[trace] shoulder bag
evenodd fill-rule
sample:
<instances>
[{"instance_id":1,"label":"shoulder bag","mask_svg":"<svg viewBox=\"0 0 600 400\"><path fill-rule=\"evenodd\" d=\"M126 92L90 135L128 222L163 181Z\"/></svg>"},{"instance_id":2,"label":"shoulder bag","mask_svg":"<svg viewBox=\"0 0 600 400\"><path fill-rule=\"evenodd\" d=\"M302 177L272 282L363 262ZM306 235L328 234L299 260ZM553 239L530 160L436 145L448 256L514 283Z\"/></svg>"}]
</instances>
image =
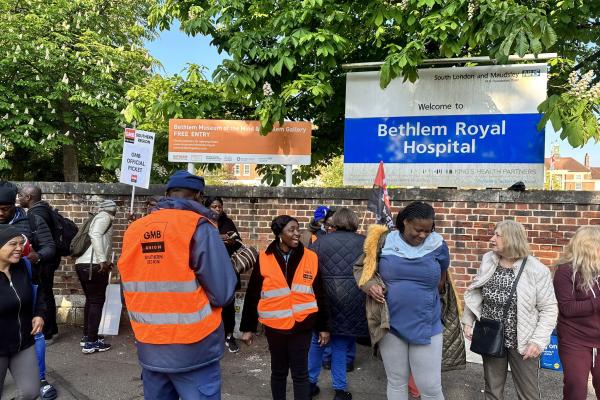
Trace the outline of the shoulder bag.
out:
<instances>
[{"instance_id":1,"label":"shoulder bag","mask_svg":"<svg viewBox=\"0 0 600 400\"><path fill-rule=\"evenodd\" d=\"M240 244L240 248L231 255L231 259L233 266L235 270L238 274L242 274L252 269L255 265L257 261L258 257L258 251L255 247L251 246L247 246L240 240L235 240Z\"/></svg>"},{"instance_id":2,"label":"shoulder bag","mask_svg":"<svg viewBox=\"0 0 600 400\"><path fill-rule=\"evenodd\" d=\"M501 321L482 317L474 324L471 343L470 350L478 354L492 357L501 358L506 356L505 340L504 335L504 320L506 319L509 308L519 280L527 260L525 256L517 276L514 281L509 295L503 307L503 316Z\"/></svg>"}]
</instances>

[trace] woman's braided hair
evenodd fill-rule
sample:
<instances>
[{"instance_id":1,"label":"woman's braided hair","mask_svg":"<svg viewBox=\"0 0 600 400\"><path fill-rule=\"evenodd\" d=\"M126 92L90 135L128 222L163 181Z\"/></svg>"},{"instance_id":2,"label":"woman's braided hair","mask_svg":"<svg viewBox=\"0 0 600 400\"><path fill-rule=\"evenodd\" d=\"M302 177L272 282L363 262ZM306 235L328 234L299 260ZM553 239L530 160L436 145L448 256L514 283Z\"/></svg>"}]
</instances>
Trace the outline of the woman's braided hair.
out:
<instances>
[{"instance_id":1,"label":"woman's braided hair","mask_svg":"<svg viewBox=\"0 0 600 400\"><path fill-rule=\"evenodd\" d=\"M433 231L435 227L435 212L433 208L430 204L419 201L415 201L406 206L404 209L399 212L396 218L396 226L401 233L405 232L404 231L404 220L409 221L417 219L428 220L433 220L432 231Z\"/></svg>"}]
</instances>

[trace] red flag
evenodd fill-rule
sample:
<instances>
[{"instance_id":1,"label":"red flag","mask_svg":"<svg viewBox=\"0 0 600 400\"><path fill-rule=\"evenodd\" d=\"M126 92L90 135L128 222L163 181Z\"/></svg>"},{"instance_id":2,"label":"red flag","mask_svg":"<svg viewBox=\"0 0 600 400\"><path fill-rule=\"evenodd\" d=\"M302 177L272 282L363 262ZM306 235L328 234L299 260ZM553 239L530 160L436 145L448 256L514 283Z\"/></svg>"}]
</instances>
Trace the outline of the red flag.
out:
<instances>
[{"instance_id":1,"label":"red flag","mask_svg":"<svg viewBox=\"0 0 600 400\"><path fill-rule=\"evenodd\" d=\"M377 223L386 225L391 229L395 228L391 214L390 207L390 202L385 178L384 165L383 161L380 161L376 177L375 177L372 194L368 202L368 209L376 214Z\"/></svg>"}]
</instances>

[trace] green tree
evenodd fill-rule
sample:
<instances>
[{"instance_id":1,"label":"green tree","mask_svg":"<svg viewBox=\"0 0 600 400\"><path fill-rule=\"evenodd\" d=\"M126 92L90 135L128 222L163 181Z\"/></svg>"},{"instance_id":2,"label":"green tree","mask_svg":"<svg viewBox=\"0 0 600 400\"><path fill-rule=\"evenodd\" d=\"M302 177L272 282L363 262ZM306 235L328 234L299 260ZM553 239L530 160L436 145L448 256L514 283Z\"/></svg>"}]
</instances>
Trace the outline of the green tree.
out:
<instances>
[{"instance_id":1,"label":"green tree","mask_svg":"<svg viewBox=\"0 0 600 400\"><path fill-rule=\"evenodd\" d=\"M597 95L584 98L569 95L569 74L575 66L578 71L597 70L600 16L600 2L583 0L368 0L362 1L330 0L166 0L153 7L149 23L162 29L168 29L175 19L181 21L181 29L191 35L212 35L215 47L231 56L215 70L214 78L227 92L245 98L254 110L254 117L260 119L263 133L270 131L273 123L287 119L312 121L320 128L314 132L312 165L295 170L295 181L314 175L319 165L342 152L345 74L340 65L354 62L381 61L381 84L384 88L393 78L400 77L413 81L418 78L417 69L424 59L488 55L501 63L508 62L508 55L557 51L562 58L554 60L548 100L539 108L574 146L581 145L591 138L600 139L600 129L595 115L600 101ZM282 177L283 170L275 165L261 170L275 176L273 183Z\"/></svg>"},{"instance_id":2,"label":"green tree","mask_svg":"<svg viewBox=\"0 0 600 400\"><path fill-rule=\"evenodd\" d=\"M128 123L135 123L138 129L156 132L154 149L152 182L158 183L163 182L176 169L186 168L185 164L168 162L168 137L169 119L175 118L194 119L247 119L252 113L254 109L248 106L243 96L238 96L225 92L223 84L208 81L203 73L203 69L197 65L189 64L184 72L185 76L177 75L166 77L155 75L149 77L143 82L129 90L127 94L128 105L123 112L125 119ZM123 141L121 137L104 142L105 156L102 164L106 170L113 170L120 167ZM202 170L211 171L216 171L220 169L220 164L208 164L199 166Z\"/></svg>"},{"instance_id":3,"label":"green tree","mask_svg":"<svg viewBox=\"0 0 600 400\"><path fill-rule=\"evenodd\" d=\"M129 88L141 82L149 74L154 61L143 47L144 40L152 37L152 31L146 23L151 0L1 0L0 5L0 55L0 164L0 174L10 179L33 179L77 181L81 178L88 180L114 179L114 171L104 171L99 167L103 156L102 143L108 139L122 136L124 120L120 112L125 106L124 95Z\"/></svg>"}]
</instances>

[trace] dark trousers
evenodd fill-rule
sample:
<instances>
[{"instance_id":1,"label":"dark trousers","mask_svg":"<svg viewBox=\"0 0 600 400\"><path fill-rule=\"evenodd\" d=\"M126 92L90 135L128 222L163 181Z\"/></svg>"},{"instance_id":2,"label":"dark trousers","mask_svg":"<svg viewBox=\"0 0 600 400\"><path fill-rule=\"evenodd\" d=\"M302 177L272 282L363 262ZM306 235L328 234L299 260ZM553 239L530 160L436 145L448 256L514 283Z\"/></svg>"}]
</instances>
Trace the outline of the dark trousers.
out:
<instances>
[{"instance_id":1,"label":"dark trousers","mask_svg":"<svg viewBox=\"0 0 600 400\"><path fill-rule=\"evenodd\" d=\"M40 289L43 294L47 309L47 313L43 330L44 336L49 340L53 335L58 333L58 328L56 320L56 304L53 291L54 276L57 266L56 264L50 265L44 264L41 266L40 277Z\"/></svg>"},{"instance_id":2,"label":"dark trousers","mask_svg":"<svg viewBox=\"0 0 600 400\"><path fill-rule=\"evenodd\" d=\"M225 335L226 337L233 334L235 326L235 299L229 304L222 308L222 318L224 326Z\"/></svg>"},{"instance_id":3,"label":"dark trousers","mask_svg":"<svg viewBox=\"0 0 600 400\"><path fill-rule=\"evenodd\" d=\"M95 342L98 338L98 331L101 319L103 306L105 301L106 288L108 284L108 272L100 272L100 265L96 264L92 264L92 269L91 280L89 273L90 264L76 264L76 271L82 286L86 299L84 311L84 320L83 335L88 337L89 342Z\"/></svg>"},{"instance_id":4,"label":"dark trousers","mask_svg":"<svg viewBox=\"0 0 600 400\"><path fill-rule=\"evenodd\" d=\"M563 398L567 400L584 400L587 398L588 384L588 378L591 371L592 376L592 383L596 393L596 398L600 399L600 349L595 352L595 360L593 360L594 353L593 348L563 341L559 339L559 344L558 349L560 358L563 365Z\"/></svg>"},{"instance_id":5,"label":"dark trousers","mask_svg":"<svg viewBox=\"0 0 600 400\"><path fill-rule=\"evenodd\" d=\"M288 371L291 371L293 384L294 400L310 400L310 386L308 378L308 352L310 347L312 332L300 332L287 334L278 332L272 329L266 328L265 332L271 356L271 388L273 400L286 400L286 386Z\"/></svg>"}]
</instances>

